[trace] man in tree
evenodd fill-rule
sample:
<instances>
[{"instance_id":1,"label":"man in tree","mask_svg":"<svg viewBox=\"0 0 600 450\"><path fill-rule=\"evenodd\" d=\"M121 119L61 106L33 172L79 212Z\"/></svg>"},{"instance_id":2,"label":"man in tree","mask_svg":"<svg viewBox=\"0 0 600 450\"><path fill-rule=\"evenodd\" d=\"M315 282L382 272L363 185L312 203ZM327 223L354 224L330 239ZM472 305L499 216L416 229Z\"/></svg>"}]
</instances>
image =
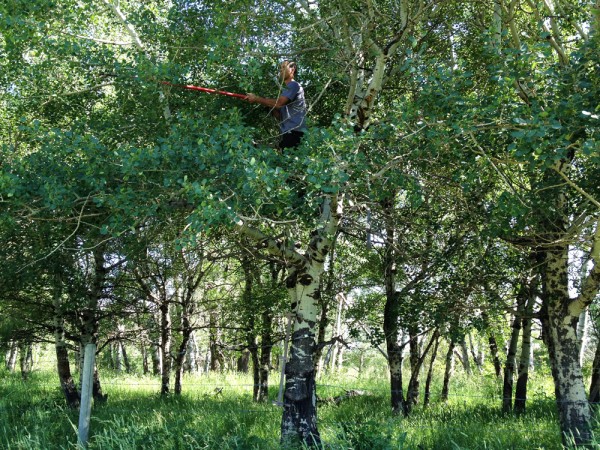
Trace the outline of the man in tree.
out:
<instances>
[{"instance_id":1,"label":"man in tree","mask_svg":"<svg viewBox=\"0 0 600 450\"><path fill-rule=\"evenodd\" d=\"M284 85L284 89L278 98L264 98L248 92L246 99L251 103L258 103L271 109L273 115L279 120L281 133L280 149L291 148L297 147L300 143L306 128L305 118L306 114L306 105L303 87L294 79L297 72L297 66L295 62L286 60L281 64L280 71L280 78Z\"/></svg>"}]
</instances>

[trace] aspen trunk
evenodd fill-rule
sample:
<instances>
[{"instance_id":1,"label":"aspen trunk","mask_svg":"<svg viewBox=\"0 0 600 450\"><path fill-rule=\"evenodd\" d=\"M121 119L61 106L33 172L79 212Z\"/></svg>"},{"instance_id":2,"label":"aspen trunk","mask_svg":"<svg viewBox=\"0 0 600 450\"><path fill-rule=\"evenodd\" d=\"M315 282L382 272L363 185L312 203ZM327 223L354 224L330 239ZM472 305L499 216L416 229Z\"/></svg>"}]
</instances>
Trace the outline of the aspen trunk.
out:
<instances>
[{"instance_id":1,"label":"aspen trunk","mask_svg":"<svg viewBox=\"0 0 600 450\"><path fill-rule=\"evenodd\" d=\"M339 293L335 297L337 301L336 316L335 328L332 337L335 338L339 337L341 334L341 324L342 314L344 306L344 298L343 294ZM342 347L340 342L336 341L332 344L332 351L330 359L330 371L334 372L342 365L339 361L342 351Z\"/></svg>"},{"instance_id":2,"label":"aspen trunk","mask_svg":"<svg viewBox=\"0 0 600 450\"><path fill-rule=\"evenodd\" d=\"M285 369L286 379L281 430L283 444L300 443L305 443L310 446L320 447L320 435L317 428L317 412L315 371L313 357L316 344L316 319L318 311L319 285L319 279L322 272L322 262L315 261L298 270L294 270L287 280L287 286L290 293L292 310L294 314L290 350L290 356Z\"/></svg>"},{"instance_id":3,"label":"aspen trunk","mask_svg":"<svg viewBox=\"0 0 600 450\"><path fill-rule=\"evenodd\" d=\"M195 373L199 371L198 354L198 347L196 341L195 334L192 330L188 343L185 360L184 366L184 370L190 373Z\"/></svg>"},{"instance_id":4,"label":"aspen trunk","mask_svg":"<svg viewBox=\"0 0 600 450\"><path fill-rule=\"evenodd\" d=\"M123 361L124 367L125 365L125 370L128 374L132 372L131 363L126 350L125 344L121 341L119 343L119 347L122 355Z\"/></svg>"},{"instance_id":5,"label":"aspen trunk","mask_svg":"<svg viewBox=\"0 0 600 450\"><path fill-rule=\"evenodd\" d=\"M57 371L60 384L66 399L67 405L71 408L75 408L79 407L80 401L80 395L77 389L75 381L72 376L68 354L67 345L65 339L64 320L61 308L61 303L60 292L53 297L54 319L54 339L57 362Z\"/></svg>"},{"instance_id":6,"label":"aspen trunk","mask_svg":"<svg viewBox=\"0 0 600 450\"><path fill-rule=\"evenodd\" d=\"M193 329L191 319L193 305L192 304L192 299L191 292L187 292L182 300L181 325L181 341L176 355L174 361L175 382L174 389L176 395L180 395L182 391L182 378L184 370L184 362L186 358L190 340L192 336Z\"/></svg>"},{"instance_id":7,"label":"aspen trunk","mask_svg":"<svg viewBox=\"0 0 600 450\"><path fill-rule=\"evenodd\" d=\"M97 246L92 253L94 267L93 268L93 278L86 302L86 306L80 316L80 351L79 355L80 373L80 385L82 385L83 367L83 361L85 353L84 349L88 343L97 344L98 338L98 306L106 285L107 271L105 264L104 246ZM94 400L101 402L106 401L107 396L102 393L98 372L95 366L92 390Z\"/></svg>"},{"instance_id":8,"label":"aspen trunk","mask_svg":"<svg viewBox=\"0 0 600 450\"><path fill-rule=\"evenodd\" d=\"M328 312L329 308L329 301L322 301L321 308L321 313L319 321L317 340L317 348L315 351L316 376L319 377L322 373L325 363L325 358L323 355L323 345L325 341L325 336L327 327L329 324Z\"/></svg>"},{"instance_id":9,"label":"aspen trunk","mask_svg":"<svg viewBox=\"0 0 600 450\"><path fill-rule=\"evenodd\" d=\"M463 367L467 376L471 376L472 374L472 370L470 362L469 351L467 346L466 341L463 336L463 338L460 343L461 351L461 361L463 365Z\"/></svg>"},{"instance_id":10,"label":"aspen trunk","mask_svg":"<svg viewBox=\"0 0 600 450\"><path fill-rule=\"evenodd\" d=\"M18 352L18 347L17 342L13 340L13 341L10 342L9 349L9 353L6 362L6 367L9 372L13 373L15 370L17 360Z\"/></svg>"},{"instance_id":11,"label":"aspen trunk","mask_svg":"<svg viewBox=\"0 0 600 450\"><path fill-rule=\"evenodd\" d=\"M23 380L27 380L33 368L33 345L30 343L21 343L19 346L19 360L20 364L21 376Z\"/></svg>"},{"instance_id":12,"label":"aspen trunk","mask_svg":"<svg viewBox=\"0 0 600 450\"><path fill-rule=\"evenodd\" d=\"M408 415L412 410L413 406L417 404L419 395L420 381L421 357L420 352L419 337L415 330L409 330L409 344L411 373L406 396L406 409L405 414Z\"/></svg>"},{"instance_id":13,"label":"aspen trunk","mask_svg":"<svg viewBox=\"0 0 600 450\"><path fill-rule=\"evenodd\" d=\"M592 406L597 409L600 402L600 339L597 339L595 354L593 363L591 379L589 393L589 401Z\"/></svg>"},{"instance_id":14,"label":"aspen trunk","mask_svg":"<svg viewBox=\"0 0 600 450\"><path fill-rule=\"evenodd\" d=\"M524 287L522 287L517 300L517 308L513 318L511 336L508 347L504 373L503 388L502 411L507 413L512 411L513 391L514 374L516 369L516 356L520 332L522 324L522 317L524 309L525 295Z\"/></svg>"},{"instance_id":15,"label":"aspen trunk","mask_svg":"<svg viewBox=\"0 0 600 450\"><path fill-rule=\"evenodd\" d=\"M491 357L494 365L495 374L498 379L502 373L502 368L500 360L498 353L498 347L496 339L493 333L492 334L491 330L488 336L488 341L490 352Z\"/></svg>"},{"instance_id":16,"label":"aspen trunk","mask_svg":"<svg viewBox=\"0 0 600 450\"><path fill-rule=\"evenodd\" d=\"M106 402L108 395L103 393L102 389L98 370L96 365L94 368L93 380L92 391L94 401L101 403L102 402Z\"/></svg>"},{"instance_id":17,"label":"aspen trunk","mask_svg":"<svg viewBox=\"0 0 600 450\"><path fill-rule=\"evenodd\" d=\"M211 313L210 316L209 340L210 358L210 371L221 371L225 369L225 364L224 357L220 349L219 342L220 333L218 328L217 317L215 313Z\"/></svg>"},{"instance_id":18,"label":"aspen trunk","mask_svg":"<svg viewBox=\"0 0 600 450\"><path fill-rule=\"evenodd\" d=\"M443 385L441 395L441 399L444 403L448 400L449 392L449 385L454 369L454 355L455 343L452 339L448 345L448 350L446 354L445 361L445 370L444 374Z\"/></svg>"},{"instance_id":19,"label":"aspen trunk","mask_svg":"<svg viewBox=\"0 0 600 450\"><path fill-rule=\"evenodd\" d=\"M423 406L426 407L430 404L431 391L431 385L433 374L433 366L436 358L439 345L439 340L440 340L439 336L436 336L435 342L429 364L425 387L424 397L424 401Z\"/></svg>"},{"instance_id":20,"label":"aspen trunk","mask_svg":"<svg viewBox=\"0 0 600 450\"><path fill-rule=\"evenodd\" d=\"M270 363L273 344L272 331L272 325L273 317L271 312L267 309L262 313L261 342L259 378L259 388L255 399L260 402L268 401L269 395L269 377Z\"/></svg>"},{"instance_id":21,"label":"aspen trunk","mask_svg":"<svg viewBox=\"0 0 600 450\"><path fill-rule=\"evenodd\" d=\"M550 363L553 375L560 423L564 444L572 436L576 444L584 444L590 442L592 437L591 424L591 411L586 395L581 367L579 363L579 348L577 338L577 325L581 311L573 307L568 290L568 276L567 247L547 251L545 255L545 270L543 274L543 298L546 309L542 316L544 329L544 340L548 348Z\"/></svg>"},{"instance_id":22,"label":"aspen trunk","mask_svg":"<svg viewBox=\"0 0 600 450\"><path fill-rule=\"evenodd\" d=\"M172 367L171 348L172 331L171 330L171 322L170 303L164 298L159 307L160 317L160 348L162 356L161 377L161 395L167 395L170 391L170 379Z\"/></svg>"},{"instance_id":23,"label":"aspen trunk","mask_svg":"<svg viewBox=\"0 0 600 450\"><path fill-rule=\"evenodd\" d=\"M498 51L501 49L502 39L502 0L494 0L494 4L491 29L492 41L495 47Z\"/></svg>"},{"instance_id":24,"label":"aspen trunk","mask_svg":"<svg viewBox=\"0 0 600 450\"><path fill-rule=\"evenodd\" d=\"M153 375L157 376L161 375L162 371L162 362L163 356L162 358L161 348L158 342L151 342L151 346L152 370Z\"/></svg>"},{"instance_id":25,"label":"aspen trunk","mask_svg":"<svg viewBox=\"0 0 600 450\"><path fill-rule=\"evenodd\" d=\"M583 367L585 354L588 338L588 313L587 309L580 314L577 327L577 336L580 350L579 351L579 363L581 367Z\"/></svg>"},{"instance_id":26,"label":"aspen trunk","mask_svg":"<svg viewBox=\"0 0 600 450\"><path fill-rule=\"evenodd\" d=\"M109 348L112 348L112 352L114 357L114 367L113 367L119 375L122 371L122 355L119 341L115 342L114 342L112 346L109 346Z\"/></svg>"},{"instance_id":27,"label":"aspen trunk","mask_svg":"<svg viewBox=\"0 0 600 450\"><path fill-rule=\"evenodd\" d=\"M522 340L521 351L519 360L517 381L515 389L514 410L517 413L525 412L527 396L527 388L529 369L531 362L531 341L532 319L533 306L535 302L535 295L530 287L530 292L527 301L522 322Z\"/></svg>"}]
</instances>

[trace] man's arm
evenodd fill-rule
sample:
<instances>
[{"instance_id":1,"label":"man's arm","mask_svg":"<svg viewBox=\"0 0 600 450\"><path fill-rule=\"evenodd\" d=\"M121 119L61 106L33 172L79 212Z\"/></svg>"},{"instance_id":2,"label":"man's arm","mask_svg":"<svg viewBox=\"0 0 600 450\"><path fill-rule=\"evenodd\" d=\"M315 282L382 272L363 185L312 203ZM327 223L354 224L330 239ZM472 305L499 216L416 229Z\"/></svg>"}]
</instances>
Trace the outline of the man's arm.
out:
<instances>
[{"instance_id":1,"label":"man's arm","mask_svg":"<svg viewBox=\"0 0 600 450\"><path fill-rule=\"evenodd\" d=\"M269 108L278 109L284 106L289 102L289 98L285 96L281 96L276 99L271 98L267 98L261 97L251 93L248 93L245 99L251 103L258 103Z\"/></svg>"}]
</instances>

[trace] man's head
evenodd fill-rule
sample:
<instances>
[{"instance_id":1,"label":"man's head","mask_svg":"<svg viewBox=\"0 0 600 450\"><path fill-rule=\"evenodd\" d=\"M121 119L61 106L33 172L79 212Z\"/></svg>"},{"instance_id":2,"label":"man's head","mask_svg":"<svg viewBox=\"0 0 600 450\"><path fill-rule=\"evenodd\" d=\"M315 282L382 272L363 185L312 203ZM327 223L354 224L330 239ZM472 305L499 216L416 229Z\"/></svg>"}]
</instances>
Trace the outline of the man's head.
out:
<instances>
[{"instance_id":1,"label":"man's head","mask_svg":"<svg viewBox=\"0 0 600 450\"><path fill-rule=\"evenodd\" d=\"M297 66L295 62L286 60L282 62L280 69L280 73L282 81L288 81L294 79L295 76L297 72Z\"/></svg>"}]
</instances>

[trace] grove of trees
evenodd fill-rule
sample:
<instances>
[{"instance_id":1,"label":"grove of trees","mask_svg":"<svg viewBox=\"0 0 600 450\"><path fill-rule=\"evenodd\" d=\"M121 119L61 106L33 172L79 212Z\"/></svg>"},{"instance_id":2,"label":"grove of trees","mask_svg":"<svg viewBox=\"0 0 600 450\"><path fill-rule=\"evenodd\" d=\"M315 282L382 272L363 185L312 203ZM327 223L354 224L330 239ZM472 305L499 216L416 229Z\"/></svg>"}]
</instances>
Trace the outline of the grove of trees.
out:
<instances>
[{"instance_id":1,"label":"grove of trees","mask_svg":"<svg viewBox=\"0 0 600 450\"><path fill-rule=\"evenodd\" d=\"M562 439L584 444L593 440L593 405L600 397L600 349L596 352L589 389L581 367L587 321L595 323L600 274L600 0L318 0L144 1L18 0L0 4L0 312L0 343L13 367L19 353L23 374L27 373L33 343L50 342L55 346L58 378L68 405L77 408L80 398L69 356L91 341L130 371L127 349L137 348L145 371L161 377L161 394L181 393L183 370L201 370L197 333L208 336L206 363L213 371L233 366L229 355L239 356L238 367L252 367L255 401L268 400L269 371L288 340L281 432L282 441L319 445L316 385L326 357L334 366L348 344L341 338L342 321L351 331L349 338L375 346L388 358L392 414L409 414L417 402L428 402L434 355L446 365L445 396L455 354L482 365L471 338L477 334L504 386L502 409L520 411L525 408L533 329L540 329L554 383ZM297 150L276 151L277 127L266 110L237 99L194 92L161 83L191 84L276 97L281 87L275 77L282 59L296 60L309 105L309 131ZM94 398L104 400L101 369L94 376ZM509 321L511 325L505 349L498 333ZM411 378L402 379L405 356Z\"/></svg>"}]
</instances>

